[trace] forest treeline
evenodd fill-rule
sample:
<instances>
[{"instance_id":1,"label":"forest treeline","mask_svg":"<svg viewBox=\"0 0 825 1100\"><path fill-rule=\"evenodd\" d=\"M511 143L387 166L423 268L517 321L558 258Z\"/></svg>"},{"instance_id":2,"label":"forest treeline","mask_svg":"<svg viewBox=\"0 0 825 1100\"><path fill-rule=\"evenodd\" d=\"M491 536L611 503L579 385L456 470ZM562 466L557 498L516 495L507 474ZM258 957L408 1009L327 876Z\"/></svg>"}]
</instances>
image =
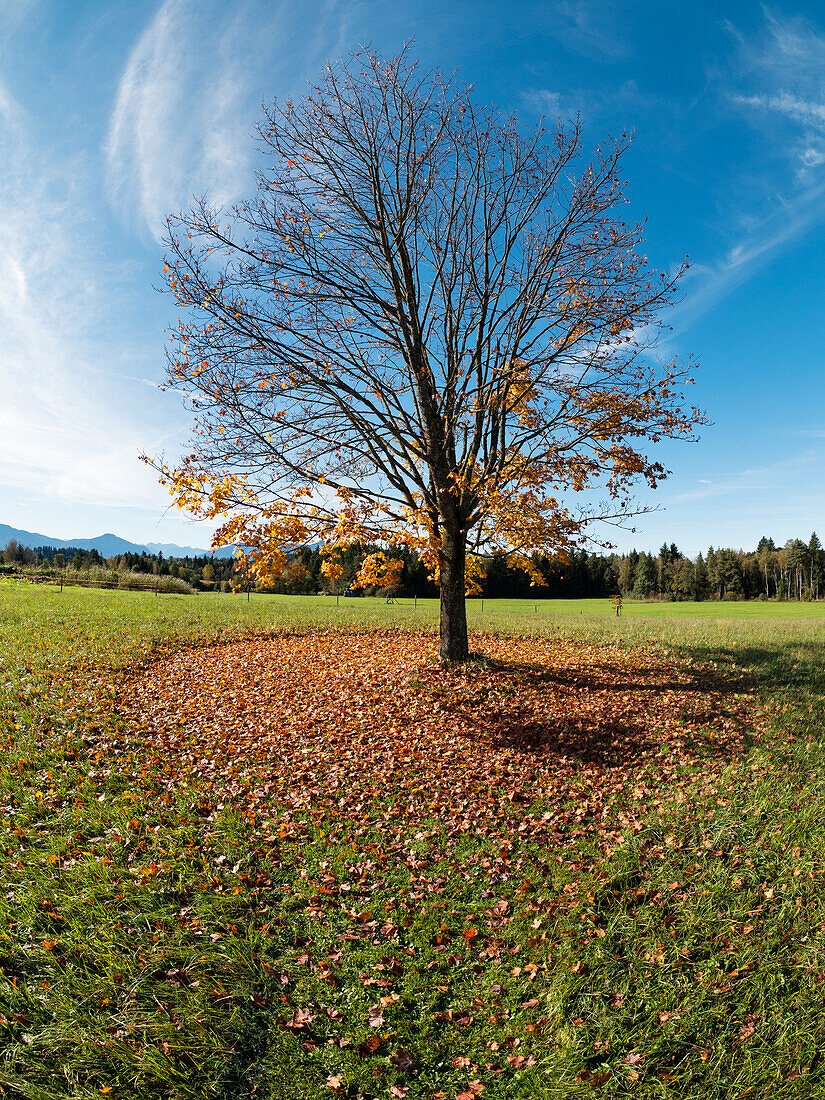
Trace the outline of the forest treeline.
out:
<instances>
[{"instance_id":1,"label":"forest treeline","mask_svg":"<svg viewBox=\"0 0 825 1100\"><path fill-rule=\"evenodd\" d=\"M764 536L753 551L711 547L694 558L682 554L674 543L662 545L657 555L635 550L625 554L598 554L579 549L566 558L535 555L532 561L545 583L536 586L525 571L508 563L504 556L484 559L483 595L489 598L605 598L619 593L628 598L682 601L766 599L807 601L825 597L825 550L815 532L807 541L794 539L777 548L773 540ZM361 594L353 587L363 558L376 548L354 545L339 553L344 572L336 582L321 574L322 557L317 549L304 548L291 556L280 578L265 589L256 588L232 558L197 557L165 558L163 554L129 553L105 559L95 550L48 547L26 548L12 540L2 553L4 573L63 570L68 575L110 570L114 576L130 573L178 578L194 589L212 591L254 590L292 594L334 593ZM435 597L438 591L415 553L396 548L390 552L405 563L396 596Z\"/></svg>"}]
</instances>

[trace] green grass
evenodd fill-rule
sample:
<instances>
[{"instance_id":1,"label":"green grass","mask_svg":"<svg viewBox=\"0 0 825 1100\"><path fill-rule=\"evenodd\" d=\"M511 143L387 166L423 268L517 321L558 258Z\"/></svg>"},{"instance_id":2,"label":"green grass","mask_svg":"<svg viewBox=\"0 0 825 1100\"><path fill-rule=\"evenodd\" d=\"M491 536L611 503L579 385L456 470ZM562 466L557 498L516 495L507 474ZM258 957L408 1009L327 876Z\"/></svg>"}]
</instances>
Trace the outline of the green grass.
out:
<instances>
[{"instance_id":1,"label":"green grass","mask_svg":"<svg viewBox=\"0 0 825 1100\"><path fill-rule=\"evenodd\" d=\"M651 789L652 817L609 861L591 870L595 844L586 836L548 853L515 843L517 873L498 879L467 873L485 850L492 865L498 857L483 834L444 838L439 821L417 821L412 836L369 824L356 833L330 832L321 816L308 816L301 842L277 844L277 806L245 815L208 803L195 779L170 785L163 767L131 746L108 702L122 668L187 641L227 639L285 626L433 628L435 604L320 598L171 596L0 585L0 859L0 1096L33 1098L314 1098L334 1095L326 1077L341 1079L340 1096L455 1095L478 1079L487 1098L580 1096L809 1098L825 1096L825 774L822 604L628 604L618 621L606 601L492 602L470 606L471 628L487 631L546 632L658 647L747 675L767 711L770 736L730 762L721 782L703 786L701 772L683 777L691 797L680 804L677 791ZM508 902L499 957L479 960L461 934L500 900ZM318 889L327 876L359 884L356 908L380 917L376 930L325 903ZM443 884L434 904L413 897L408 851L434 855L429 874ZM377 1029L365 1022L381 991L397 993ZM314 1019L295 1029L282 1026L298 1004ZM414 1073L406 1072L399 1050L415 1058ZM377 1052L358 1049L370 1037L381 1039Z\"/></svg>"}]
</instances>

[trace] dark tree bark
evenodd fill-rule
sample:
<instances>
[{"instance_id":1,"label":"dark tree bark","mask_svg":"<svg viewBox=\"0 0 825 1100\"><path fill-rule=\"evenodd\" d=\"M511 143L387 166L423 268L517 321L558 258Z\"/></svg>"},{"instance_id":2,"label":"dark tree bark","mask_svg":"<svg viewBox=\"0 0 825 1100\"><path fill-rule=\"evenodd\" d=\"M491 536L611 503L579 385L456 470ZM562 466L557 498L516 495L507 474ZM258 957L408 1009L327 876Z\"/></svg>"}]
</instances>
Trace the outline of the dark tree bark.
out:
<instances>
[{"instance_id":1,"label":"dark tree bark","mask_svg":"<svg viewBox=\"0 0 825 1100\"><path fill-rule=\"evenodd\" d=\"M439 580L440 606L440 657L443 662L466 660L469 654L466 611L465 580L466 536L460 531L446 532L442 534L442 561Z\"/></svg>"}]
</instances>

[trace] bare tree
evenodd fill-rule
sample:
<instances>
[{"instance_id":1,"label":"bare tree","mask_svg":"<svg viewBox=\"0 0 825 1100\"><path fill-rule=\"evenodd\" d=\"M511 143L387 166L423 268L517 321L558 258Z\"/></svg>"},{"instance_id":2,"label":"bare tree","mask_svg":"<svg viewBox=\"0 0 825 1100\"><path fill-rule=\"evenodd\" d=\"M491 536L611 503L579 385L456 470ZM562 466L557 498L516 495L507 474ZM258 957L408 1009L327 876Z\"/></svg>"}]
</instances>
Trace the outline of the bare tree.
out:
<instances>
[{"instance_id":1,"label":"bare tree","mask_svg":"<svg viewBox=\"0 0 825 1100\"><path fill-rule=\"evenodd\" d=\"M653 275L639 253L641 226L625 224L612 213L624 197L618 170L628 139L608 140L576 174L582 145L578 122L524 135L514 119L474 105L469 91L436 74L420 75L405 53L389 61L366 50L325 69L321 82L303 101L267 109L259 129L263 160L257 200L223 213L198 199L188 215L170 219L165 275L187 317L173 336L168 382L192 401L196 424L192 453L176 469L157 463L180 505L207 516L229 515L216 538L252 546L252 566L261 575L280 567L284 548L312 541L332 545L356 538L419 548L440 585L442 659L463 659L468 653L464 576L467 547L476 552L553 552L574 544L592 518L617 519L630 508L630 487L641 478L653 487L667 472L639 450L639 441L690 435L701 414L684 405L685 368L655 363L648 353L660 308L670 300L680 273ZM575 492L599 484L609 504L594 511L568 504Z\"/></svg>"}]
</instances>

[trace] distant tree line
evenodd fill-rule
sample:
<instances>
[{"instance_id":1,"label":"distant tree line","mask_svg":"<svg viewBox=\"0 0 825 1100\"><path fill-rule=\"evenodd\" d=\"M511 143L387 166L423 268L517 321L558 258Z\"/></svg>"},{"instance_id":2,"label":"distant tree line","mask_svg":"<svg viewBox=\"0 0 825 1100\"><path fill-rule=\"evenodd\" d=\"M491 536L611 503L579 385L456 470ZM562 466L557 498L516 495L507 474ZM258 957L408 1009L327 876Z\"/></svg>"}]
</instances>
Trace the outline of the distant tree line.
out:
<instances>
[{"instance_id":1,"label":"distant tree line","mask_svg":"<svg viewBox=\"0 0 825 1100\"><path fill-rule=\"evenodd\" d=\"M657 555L633 550L625 554L599 554L578 549L565 557L534 556L533 564L545 583L534 585L526 572L509 563L504 556L484 559L481 589L487 598L606 598L619 593L628 598L682 601L763 599L806 601L825 597L825 550L815 532L806 542L795 538L778 548L772 539L763 536L753 551L711 547L693 559L681 553L674 543L662 545ZM26 548L11 540L2 553L2 572L49 570L86 571L102 566L114 571L176 577L200 591L263 591L298 595L325 592L354 594L357 575L363 559L377 548L355 544L340 551L341 576L331 580L322 572L323 556L310 546L291 555L281 575L264 588L254 584L234 558L216 558L210 555L165 558L163 554L129 553L104 559L95 549L42 547ZM387 551L403 563L396 596L435 598L439 592L416 553L400 548Z\"/></svg>"},{"instance_id":2,"label":"distant tree line","mask_svg":"<svg viewBox=\"0 0 825 1100\"><path fill-rule=\"evenodd\" d=\"M762 537L754 550L709 547L707 553L691 558L683 554L674 543L662 545L657 555L634 550L626 554L601 555L582 551L574 552L566 562L554 559L541 565L541 571L547 578L547 595L555 598L598 597L619 593L628 598L684 601L762 599L810 601L825 597L825 551L815 532L807 541L792 539L779 548L771 538Z\"/></svg>"},{"instance_id":3,"label":"distant tree line","mask_svg":"<svg viewBox=\"0 0 825 1100\"><path fill-rule=\"evenodd\" d=\"M210 555L190 556L178 558L165 558L162 552L156 554L131 552L105 558L95 549L43 546L28 549L12 539L2 552L3 571L8 573L65 570L69 573L85 573L91 570L106 568L116 572L179 578L196 590L229 590L235 564L233 558L216 558Z\"/></svg>"}]
</instances>

